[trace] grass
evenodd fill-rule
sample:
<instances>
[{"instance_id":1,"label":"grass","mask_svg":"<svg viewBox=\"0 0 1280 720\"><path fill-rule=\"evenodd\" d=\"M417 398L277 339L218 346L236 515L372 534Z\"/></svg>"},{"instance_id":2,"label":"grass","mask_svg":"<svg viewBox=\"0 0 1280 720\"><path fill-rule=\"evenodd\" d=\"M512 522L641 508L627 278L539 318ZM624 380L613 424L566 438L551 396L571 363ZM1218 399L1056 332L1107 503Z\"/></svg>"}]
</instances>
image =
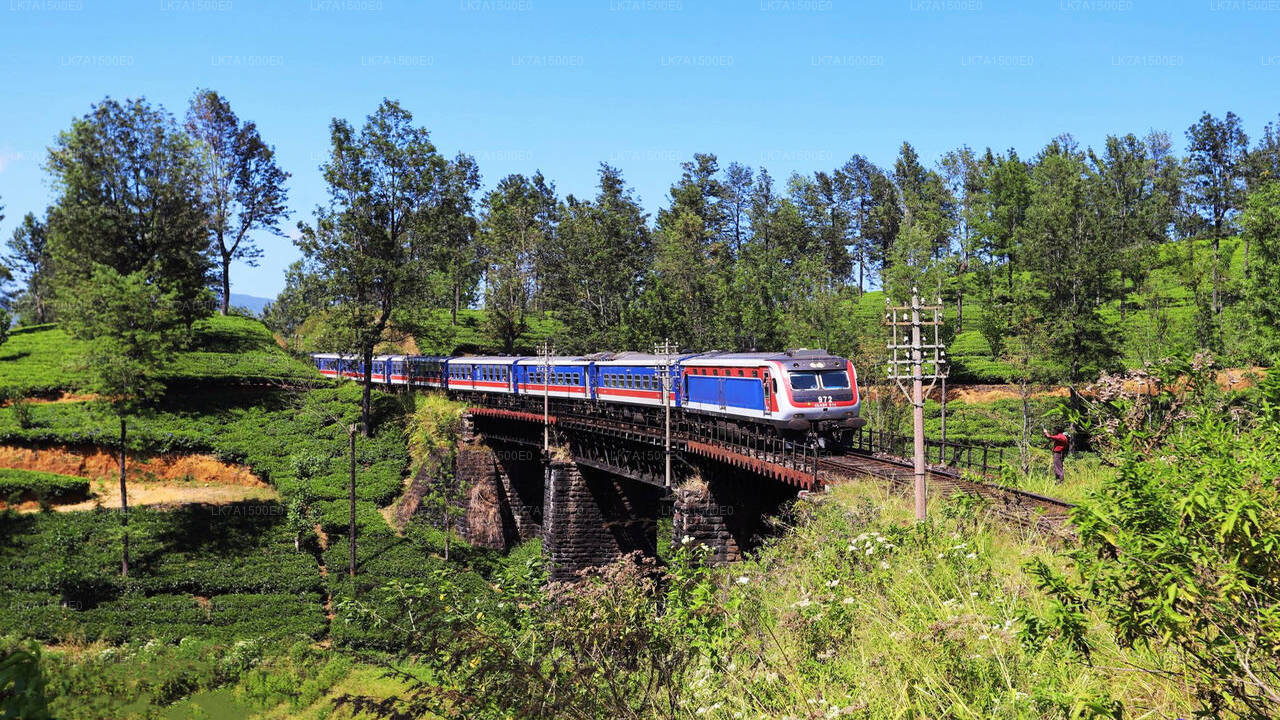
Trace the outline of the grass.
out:
<instances>
[{"instance_id":1,"label":"grass","mask_svg":"<svg viewBox=\"0 0 1280 720\"><path fill-rule=\"evenodd\" d=\"M1048 553L1040 536L985 523L980 510L964 502L935 503L933 521L916 526L904 499L867 484L842 485L815 503L801 504L789 532L725 573L723 606L741 608L743 646L736 667L713 669L695 687L695 714L711 717L917 717L944 718L1091 717L1122 702L1127 716L1189 717L1190 703L1174 680L1127 671L1135 655L1116 646L1104 632L1094 632L1094 662L1085 664L1067 648L1052 644L1028 645L1021 636L1028 617L1043 609L1044 597L1023 568L1028 559Z\"/></svg>"}]
</instances>

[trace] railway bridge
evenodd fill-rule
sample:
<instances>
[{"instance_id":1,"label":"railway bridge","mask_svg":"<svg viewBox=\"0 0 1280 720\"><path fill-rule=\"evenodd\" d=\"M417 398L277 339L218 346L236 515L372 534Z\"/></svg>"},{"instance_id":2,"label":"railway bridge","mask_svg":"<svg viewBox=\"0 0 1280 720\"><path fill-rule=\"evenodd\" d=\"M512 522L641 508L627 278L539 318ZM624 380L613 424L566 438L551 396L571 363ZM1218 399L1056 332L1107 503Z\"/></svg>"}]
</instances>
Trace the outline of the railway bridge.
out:
<instances>
[{"instance_id":1,"label":"railway bridge","mask_svg":"<svg viewBox=\"0 0 1280 720\"><path fill-rule=\"evenodd\" d=\"M825 452L812 443L793 441L704 417L673 413L670 426L672 482L666 485L667 425L660 415L600 415L581 405L551 402L545 413L541 400L504 396L478 396L465 413L452 481L466 490L456 528L472 543L503 549L528 538L541 537L552 580L570 580L580 570L605 564L633 551L656 554L660 519L671 517L671 540L676 543L687 537L711 547L713 563L736 561L768 532L767 521L789 501L848 477L873 477L903 488L911 486L911 464L900 456L911 440L883 433L856 430L845 450ZM1062 525L1069 504L978 481L960 470L965 466L980 474L995 468L1001 457L991 448L930 443L930 492L970 491L987 499L996 512L1015 522L1055 530Z\"/></svg>"}]
</instances>

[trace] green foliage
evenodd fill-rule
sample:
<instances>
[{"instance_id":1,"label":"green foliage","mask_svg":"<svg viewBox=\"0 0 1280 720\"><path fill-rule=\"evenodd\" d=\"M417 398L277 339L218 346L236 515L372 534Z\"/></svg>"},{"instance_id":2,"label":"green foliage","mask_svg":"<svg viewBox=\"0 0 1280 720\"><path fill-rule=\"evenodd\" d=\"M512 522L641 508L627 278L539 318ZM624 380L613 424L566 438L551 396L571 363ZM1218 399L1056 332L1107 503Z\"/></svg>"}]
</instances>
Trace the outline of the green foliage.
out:
<instances>
[{"instance_id":1,"label":"green foliage","mask_svg":"<svg viewBox=\"0 0 1280 720\"><path fill-rule=\"evenodd\" d=\"M0 468L0 499L17 495L18 497L29 496L41 499L54 499L86 495L88 491L88 481L82 478L51 473L16 469Z\"/></svg>"},{"instance_id":2,"label":"green foliage","mask_svg":"<svg viewBox=\"0 0 1280 720\"><path fill-rule=\"evenodd\" d=\"M73 288L74 300L65 300L62 312L70 335L87 343L81 361L88 370L88 389L105 397L117 414L123 416L152 401L164 391L158 376L159 369L171 361L179 344L185 340L187 330L180 324L179 299L175 292L163 290L140 271L125 276L108 266L98 264L86 282Z\"/></svg>"},{"instance_id":3,"label":"green foliage","mask_svg":"<svg viewBox=\"0 0 1280 720\"><path fill-rule=\"evenodd\" d=\"M1280 704L1280 585L1280 554L1280 494L1274 480L1280 473L1276 426L1270 422L1242 433L1216 416L1189 419L1157 457L1148 459L1133 443L1119 472L1074 513L1082 547L1069 554L1077 577L1071 580L1042 565L1038 570L1042 586L1057 599L1049 625L1081 651L1081 622L1075 618L1084 603L1100 612L1123 644L1177 651L1205 714L1261 718L1273 717Z\"/></svg>"},{"instance_id":4,"label":"green foliage","mask_svg":"<svg viewBox=\"0 0 1280 720\"><path fill-rule=\"evenodd\" d=\"M0 718L19 720L48 720L51 716L49 712L46 697L47 681L41 667L41 650L34 643L27 647L0 647Z\"/></svg>"},{"instance_id":5,"label":"green foliage","mask_svg":"<svg viewBox=\"0 0 1280 720\"><path fill-rule=\"evenodd\" d=\"M261 230L283 235L278 224L288 216L286 182L290 175L276 166L273 149L263 142L254 123L240 121L231 108L229 102L215 91L205 89L196 92L191 101L185 125L186 131L191 135L199 162L200 194L209 206L207 232L212 248L218 255L221 284L220 302L222 315L228 314L230 291L229 267L232 261L241 261L253 267L262 253L250 233Z\"/></svg>"},{"instance_id":6,"label":"green foliage","mask_svg":"<svg viewBox=\"0 0 1280 720\"><path fill-rule=\"evenodd\" d=\"M169 314L187 323L208 314L212 307L205 283L210 266L205 228L208 207L199 193L197 161L190 139L178 128L169 114L139 98L120 102L107 97L74 122L50 150L47 165L57 197L49 212L49 244L55 272L58 302L83 307L90 293L105 299L129 289L139 301L142 286L155 285L151 300L165 299L165 307L119 305L99 308L102 317L95 320L91 312L79 312L85 337L102 334L88 330L96 324L115 322L109 310L123 311L123 318L143 321L136 333L160 333L161 326L150 319ZM97 281L108 281L112 292L94 287ZM124 285L121 278L137 278Z\"/></svg>"}]
</instances>

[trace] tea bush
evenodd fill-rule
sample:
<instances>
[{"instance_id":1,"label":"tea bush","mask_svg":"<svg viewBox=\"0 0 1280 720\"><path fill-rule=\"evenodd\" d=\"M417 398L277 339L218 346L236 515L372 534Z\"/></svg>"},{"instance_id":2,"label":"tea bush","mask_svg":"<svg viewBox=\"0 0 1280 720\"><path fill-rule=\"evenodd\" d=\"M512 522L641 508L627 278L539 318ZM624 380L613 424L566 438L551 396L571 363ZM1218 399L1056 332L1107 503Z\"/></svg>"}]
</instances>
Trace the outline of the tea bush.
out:
<instances>
[{"instance_id":1,"label":"tea bush","mask_svg":"<svg viewBox=\"0 0 1280 720\"><path fill-rule=\"evenodd\" d=\"M52 473L14 469L0 468L0 501L13 496L43 499L57 499L85 495L88 491L88 481L82 478Z\"/></svg>"}]
</instances>

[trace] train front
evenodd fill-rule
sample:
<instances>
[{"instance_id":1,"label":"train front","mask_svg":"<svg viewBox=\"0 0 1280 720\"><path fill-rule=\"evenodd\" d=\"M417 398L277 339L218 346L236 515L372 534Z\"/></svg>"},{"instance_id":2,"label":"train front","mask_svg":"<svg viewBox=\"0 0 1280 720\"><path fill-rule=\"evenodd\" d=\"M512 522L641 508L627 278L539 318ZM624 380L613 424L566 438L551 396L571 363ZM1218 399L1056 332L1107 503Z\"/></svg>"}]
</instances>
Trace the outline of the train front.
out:
<instances>
[{"instance_id":1,"label":"train front","mask_svg":"<svg viewBox=\"0 0 1280 720\"><path fill-rule=\"evenodd\" d=\"M866 420L860 417L860 400L854 367L848 359L832 355L823 351L791 351L786 358L774 360L785 393L779 398L779 411L786 418L786 427L799 431L811 431L821 437L835 436L838 431L862 427Z\"/></svg>"}]
</instances>

